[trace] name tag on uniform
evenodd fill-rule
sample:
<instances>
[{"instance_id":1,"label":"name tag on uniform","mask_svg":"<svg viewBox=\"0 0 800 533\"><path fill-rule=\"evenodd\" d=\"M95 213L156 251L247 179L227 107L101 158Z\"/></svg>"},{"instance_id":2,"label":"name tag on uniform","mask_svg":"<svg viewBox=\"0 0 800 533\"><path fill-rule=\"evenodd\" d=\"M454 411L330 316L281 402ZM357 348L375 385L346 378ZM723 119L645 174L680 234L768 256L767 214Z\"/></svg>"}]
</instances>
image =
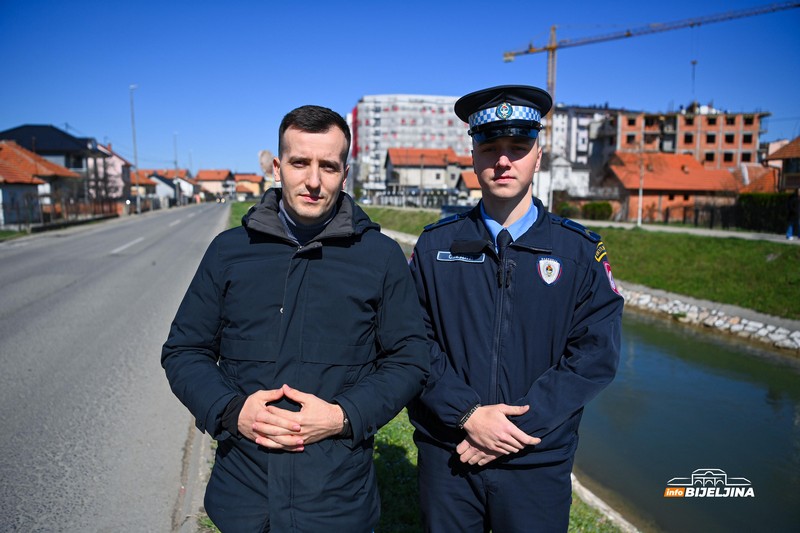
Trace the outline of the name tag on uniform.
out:
<instances>
[{"instance_id":1,"label":"name tag on uniform","mask_svg":"<svg viewBox=\"0 0 800 533\"><path fill-rule=\"evenodd\" d=\"M437 261L454 262L481 263L483 263L485 259L485 254L483 253L476 255L454 254L449 251L438 251L437 256Z\"/></svg>"}]
</instances>

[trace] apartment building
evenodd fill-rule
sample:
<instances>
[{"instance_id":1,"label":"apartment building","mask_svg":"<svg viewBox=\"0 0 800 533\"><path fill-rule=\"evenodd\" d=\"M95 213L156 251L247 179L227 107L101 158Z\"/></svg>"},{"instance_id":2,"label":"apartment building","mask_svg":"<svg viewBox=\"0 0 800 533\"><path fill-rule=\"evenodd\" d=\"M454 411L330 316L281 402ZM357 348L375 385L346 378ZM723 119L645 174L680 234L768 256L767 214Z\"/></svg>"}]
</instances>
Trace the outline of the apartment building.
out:
<instances>
[{"instance_id":1,"label":"apartment building","mask_svg":"<svg viewBox=\"0 0 800 533\"><path fill-rule=\"evenodd\" d=\"M615 131L608 144L613 144L618 152L659 152L691 155L709 169L732 169L741 165L759 161L759 135L765 131L764 119L771 114L765 112L731 113L693 103L688 107L672 113L653 113L620 111L611 120Z\"/></svg>"},{"instance_id":2,"label":"apartment building","mask_svg":"<svg viewBox=\"0 0 800 533\"><path fill-rule=\"evenodd\" d=\"M387 149L392 148L452 149L457 155L470 155L471 141L467 133L468 126L454 114L453 105L459 97L451 96L388 94L384 95L366 95L361 98L348 118L353 134L351 158L351 176L364 191L385 191L387 186L387 178L385 168Z\"/></svg>"}]
</instances>

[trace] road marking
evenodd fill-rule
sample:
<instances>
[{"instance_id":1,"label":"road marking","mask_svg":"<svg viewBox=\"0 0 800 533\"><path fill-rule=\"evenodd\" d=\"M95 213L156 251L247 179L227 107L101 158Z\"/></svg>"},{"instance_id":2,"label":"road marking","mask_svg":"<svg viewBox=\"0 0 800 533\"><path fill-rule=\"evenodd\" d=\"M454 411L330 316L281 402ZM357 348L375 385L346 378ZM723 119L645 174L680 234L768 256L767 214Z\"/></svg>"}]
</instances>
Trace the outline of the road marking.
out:
<instances>
[{"instance_id":1,"label":"road marking","mask_svg":"<svg viewBox=\"0 0 800 533\"><path fill-rule=\"evenodd\" d=\"M174 226L178 224L182 221L182 219L178 219L169 224L169 228L170 227Z\"/></svg>"},{"instance_id":2,"label":"road marking","mask_svg":"<svg viewBox=\"0 0 800 533\"><path fill-rule=\"evenodd\" d=\"M126 244L115 249L110 252L110 255L115 255L132 246L144 240L144 237L140 237Z\"/></svg>"}]
</instances>

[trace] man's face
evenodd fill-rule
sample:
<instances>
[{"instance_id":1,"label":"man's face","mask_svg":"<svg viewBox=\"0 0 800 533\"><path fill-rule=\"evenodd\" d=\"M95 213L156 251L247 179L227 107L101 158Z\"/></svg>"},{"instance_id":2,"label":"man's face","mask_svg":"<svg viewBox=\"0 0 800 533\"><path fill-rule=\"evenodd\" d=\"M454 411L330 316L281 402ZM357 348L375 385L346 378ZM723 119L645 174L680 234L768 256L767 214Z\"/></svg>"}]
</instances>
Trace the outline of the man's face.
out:
<instances>
[{"instance_id":1,"label":"man's face","mask_svg":"<svg viewBox=\"0 0 800 533\"><path fill-rule=\"evenodd\" d=\"M541 158L541 151L538 146L535 139L519 137L500 137L473 147L473 165L481 187L483 195L498 199L516 199L530 193L534 172L538 171Z\"/></svg>"},{"instance_id":2,"label":"man's face","mask_svg":"<svg viewBox=\"0 0 800 533\"><path fill-rule=\"evenodd\" d=\"M290 126L284 133L280 158L273 158L273 168L275 179L282 183L284 208L295 222L305 225L312 225L323 222L328 218L346 181L348 170L342 158L347 146L347 142L344 133L334 126L324 133L309 133Z\"/></svg>"}]
</instances>

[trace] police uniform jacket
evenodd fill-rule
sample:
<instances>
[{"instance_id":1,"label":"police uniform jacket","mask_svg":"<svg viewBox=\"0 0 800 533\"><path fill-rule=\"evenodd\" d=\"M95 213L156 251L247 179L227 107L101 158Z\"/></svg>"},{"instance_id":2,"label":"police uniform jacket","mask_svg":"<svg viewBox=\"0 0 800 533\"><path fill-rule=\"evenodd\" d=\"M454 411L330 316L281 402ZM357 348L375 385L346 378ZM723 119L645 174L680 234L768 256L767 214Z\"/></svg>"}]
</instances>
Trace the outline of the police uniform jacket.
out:
<instances>
[{"instance_id":1,"label":"police uniform jacket","mask_svg":"<svg viewBox=\"0 0 800 533\"><path fill-rule=\"evenodd\" d=\"M394 417L423 386L428 371L428 350L415 292L404 255L396 243L379 232L379 227L344 193L340 194L336 215L318 236L302 247L288 238L277 213L282 190L271 188L243 219L243 226L220 233L210 245L176 315L162 353L162 363L173 391L195 417L197 427L220 441L205 503L210 516L224 530L264 530L267 515L271 531L368 531L378 522L379 502L372 460L372 441L377 429ZM262 448L246 438L232 436L221 428L220 418L227 404L235 397L280 387L284 384L342 406L350 419L352 438L331 438L306 446L303 452L281 452ZM268 508L247 523L225 511L232 505L248 501L255 492L260 496L252 501L268 499ZM283 400L277 406L297 411L300 407Z\"/></svg>"},{"instance_id":2,"label":"police uniform jacket","mask_svg":"<svg viewBox=\"0 0 800 533\"><path fill-rule=\"evenodd\" d=\"M547 213L539 200L533 198L539 213L533 226L509 246L502 264L499 260L492 239L481 218L479 207L428 227L418 239L411 265L431 344L431 374L422 396L409 408L417 439L452 449L466 436L458 427L461 417L476 404L530 405L528 413L511 419L525 432L542 439L540 444L488 464L492 467L503 464L522 465L557 461L570 457L577 445L577 430L584 405L614 378L618 361L623 300L615 289L605 248L599 237L576 223Z\"/></svg>"}]
</instances>

